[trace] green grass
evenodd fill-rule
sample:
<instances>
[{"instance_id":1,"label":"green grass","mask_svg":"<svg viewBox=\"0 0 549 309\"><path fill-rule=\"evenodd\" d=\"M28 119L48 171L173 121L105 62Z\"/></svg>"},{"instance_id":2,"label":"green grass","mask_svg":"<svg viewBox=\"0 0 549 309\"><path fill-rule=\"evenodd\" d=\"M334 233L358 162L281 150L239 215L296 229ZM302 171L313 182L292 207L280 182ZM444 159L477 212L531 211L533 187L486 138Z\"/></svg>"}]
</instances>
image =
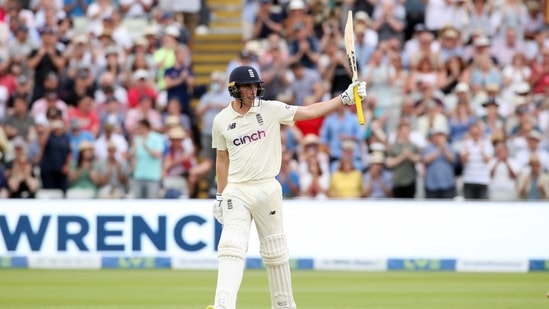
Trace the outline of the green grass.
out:
<instances>
[{"instance_id":1,"label":"green grass","mask_svg":"<svg viewBox=\"0 0 549 309\"><path fill-rule=\"evenodd\" d=\"M343 272L293 271L294 292L299 309L363 309L372 308L379 309L394 308L417 309L474 309L478 308L495 309L526 309L549 308L549 300L545 297L549 289L549 273L510 274L434 272ZM121 308L144 309L152 308L159 309L203 309L213 301L216 278L216 271L145 270L13 270L0 270L0 308L69 308L73 309L88 308L115 309ZM248 269L245 274L238 302L238 309L257 309L270 308L270 300L265 271Z\"/></svg>"}]
</instances>

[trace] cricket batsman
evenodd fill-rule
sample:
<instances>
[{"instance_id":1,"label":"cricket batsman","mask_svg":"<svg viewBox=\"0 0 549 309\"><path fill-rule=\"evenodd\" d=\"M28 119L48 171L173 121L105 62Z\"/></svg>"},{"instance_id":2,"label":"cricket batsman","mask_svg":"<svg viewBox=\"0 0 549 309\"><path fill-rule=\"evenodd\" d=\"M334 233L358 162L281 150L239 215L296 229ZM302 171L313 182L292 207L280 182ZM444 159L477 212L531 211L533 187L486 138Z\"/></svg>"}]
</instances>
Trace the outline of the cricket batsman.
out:
<instances>
[{"instance_id":1,"label":"cricket batsman","mask_svg":"<svg viewBox=\"0 0 549 309\"><path fill-rule=\"evenodd\" d=\"M245 258L248 246L251 223L255 223L260 243L260 253L267 272L271 298L271 308L276 309L291 309L296 308L292 289L288 248L283 226L282 193L281 186L275 178L279 172L281 165L281 147L280 124L293 125L294 121L311 119L324 116L336 110L341 105L355 105L353 91L356 86L361 101L366 97L366 83L362 81L353 82L342 94L329 100L306 106L293 106L279 101L261 100L264 90L258 71L249 66L239 66L230 73L228 91L234 99L214 119L212 131L212 146L216 151L217 194L213 210L215 218L224 226L218 247L218 274L214 305L206 309L235 309L245 266Z\"/></svg>"}]
</instances>

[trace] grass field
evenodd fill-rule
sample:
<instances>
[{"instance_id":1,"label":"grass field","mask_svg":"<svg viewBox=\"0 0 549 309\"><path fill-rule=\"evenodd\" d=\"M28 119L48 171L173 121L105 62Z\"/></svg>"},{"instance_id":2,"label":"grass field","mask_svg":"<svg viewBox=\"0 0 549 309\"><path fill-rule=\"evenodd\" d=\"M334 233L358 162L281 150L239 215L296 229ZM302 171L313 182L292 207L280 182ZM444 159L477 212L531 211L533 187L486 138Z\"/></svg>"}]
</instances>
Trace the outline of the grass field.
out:
<instances>
[{"instance_id":1,"label":"grass field","mask_svg":"<svg viewBox=\"0 0 549 309\"><path fill-rule=\"evenodd\" d=\"M507 274L491 274L440 272L343 272L293 271L295 297L300 309L360 309L373 308L380 309L393 308L416 309L474 309L478 308L495 309L526 309L549 308L549 299L545 296L549 289L549 273ZM0 308L69 308L73 309L88 308L176 309L203 309L212 302L216 280L216 271L136 270L7 270L0 270ZM265 271L248 269L245 274L238 302L238 309L270 309L270 303Z\"/></svg>"}]
</instances>

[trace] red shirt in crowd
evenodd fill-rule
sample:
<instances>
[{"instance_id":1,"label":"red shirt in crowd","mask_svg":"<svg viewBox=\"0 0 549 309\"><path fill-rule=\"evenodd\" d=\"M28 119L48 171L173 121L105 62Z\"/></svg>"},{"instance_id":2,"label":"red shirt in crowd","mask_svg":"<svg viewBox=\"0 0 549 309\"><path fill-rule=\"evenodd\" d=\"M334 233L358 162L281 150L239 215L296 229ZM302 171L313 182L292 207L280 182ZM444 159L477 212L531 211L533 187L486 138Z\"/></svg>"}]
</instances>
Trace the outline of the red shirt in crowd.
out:
<instances>
[{"instance_id":1,"label":"red shirt in crowd","mask_svg":"<svg viewBox=\"0 0 549 309\"><path fill-rule=\"evenodd\" d=\"M93 134L97 134L99 130L100 123L98 115L95 111L91 111L85 114L80 109L76 108L69 109L69 120L75 119L79 120L81 130L89 132Z\"/></svg>"},{"instance_id":2,"label":"red shirt in crowd","mask_svg":"<svg viewBox=\"0 0 549 309\"><path fill-rule=\"evenodd\" d=\"M539 74L541 74L540 78L536 82L532 84L532 92L536 94L541 94L545 93L545 88L546 90L549 86L549 70L548 70L546 65L536 66L538 65L533 65L532 68L532 72L531 76L533 77ZM544 68L543 70L544 66L546 67L545 70Z\"/></svg>"},{"instance_id":3,"label":"red shirt in crowd","mask_svg":"<svg viewBox=\"0 0 549 309\"><path fill-rule=\"evenodd\" d=\"M324 120L324 117L315 118L315 119L295 121L295 126L302 132L303 136L307 135L308 134L313 134L317 136L321 135L320 134L320 130Z\"/></svg>"},{"instance_id":4,"label":"red shirt in crowd","mask_svg":"<svg viewBox=\"0 0 549 309\"><path fill-rule=\"evenodd\" d=\"M138 106L139 101L141 97L145 96L152 97L156 102L157 95L156 91L152 88L151 87L145 88L139 88L133 87L128 90L128 104L129 108L134 108Z\"/></svg>"}]
</instances>

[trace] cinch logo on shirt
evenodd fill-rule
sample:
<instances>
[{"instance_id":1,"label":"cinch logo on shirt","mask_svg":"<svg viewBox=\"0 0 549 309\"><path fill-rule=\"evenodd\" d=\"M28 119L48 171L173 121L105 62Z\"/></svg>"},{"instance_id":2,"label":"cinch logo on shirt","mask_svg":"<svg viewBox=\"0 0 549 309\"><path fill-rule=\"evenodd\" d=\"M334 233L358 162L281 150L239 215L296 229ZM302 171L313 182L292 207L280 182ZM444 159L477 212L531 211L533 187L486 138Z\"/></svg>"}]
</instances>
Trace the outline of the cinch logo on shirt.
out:
<instances>
[{"instance_id":1,"label":"cinch logo on shirt","mask_svg":"<svg viewBox=\"0 0 549 309\"><path fill-rule=\"evenodd\" d=\"M258 130L257 132L252 133L252 134L236 138L233 141L233 145L238 146L243 145L251 142L259 140L262 138L266 137L266 132L262 130Z\"/></svg>"}]
</instances>

